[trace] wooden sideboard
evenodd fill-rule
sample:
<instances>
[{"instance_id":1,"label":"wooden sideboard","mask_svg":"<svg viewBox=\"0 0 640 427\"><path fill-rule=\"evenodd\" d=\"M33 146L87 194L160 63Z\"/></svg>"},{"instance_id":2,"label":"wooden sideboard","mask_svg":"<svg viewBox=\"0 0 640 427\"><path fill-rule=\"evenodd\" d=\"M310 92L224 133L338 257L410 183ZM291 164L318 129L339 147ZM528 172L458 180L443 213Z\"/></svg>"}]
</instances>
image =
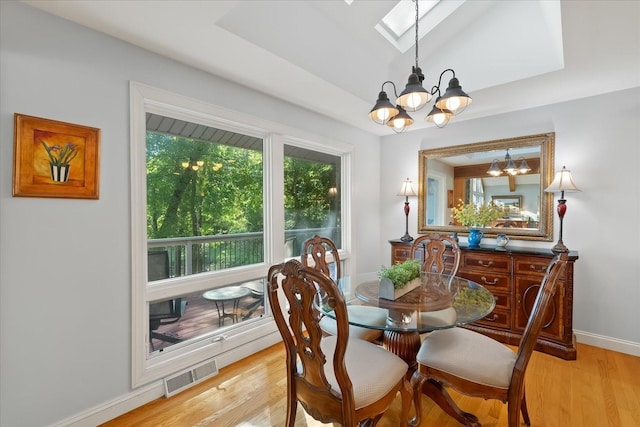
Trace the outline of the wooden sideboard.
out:
<instances>
[{"instance_id":1,"label":"wooden sideboard","mask_svg":"<svg viewBox=\"0 0 640 427\"><path fill-rule=\"evenodd\" d=\"M508 248L500 251L494 246L482 246L478 249L470 249L464 245L460 245L461 253L460 264L457 275L474 281L484 286L492 292L496 300L496 306L493 312L478 322L464 326L507 344L518 345L547 266L555 255L550 250L538 249ZM579 253L571 251L569 255L569 262L561 284L557 291L537 343L536 350L568 360L575 360L577 356L575 338L572 327L573 307L573 275L574 265ZM403 242L399 240L390 240L392 252L391 257L392 264L406 260L409 256L412 242ZM417 251L416 258L422 258L421 251Z\"/></svg>"}]
</instances>

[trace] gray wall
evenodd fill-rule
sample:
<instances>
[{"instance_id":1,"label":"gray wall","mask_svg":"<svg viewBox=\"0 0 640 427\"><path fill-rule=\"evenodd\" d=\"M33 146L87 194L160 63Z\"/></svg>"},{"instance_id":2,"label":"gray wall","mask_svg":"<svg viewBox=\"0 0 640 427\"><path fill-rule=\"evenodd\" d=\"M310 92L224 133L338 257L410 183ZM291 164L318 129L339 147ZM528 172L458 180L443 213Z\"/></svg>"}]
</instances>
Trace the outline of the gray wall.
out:
<instances>
[{"instance_id":1,"label":"gray wall","mask_svg":"<svg viewBox=\"0 0 640 427\"><path fill-rule=\"evenodd\" d=\"M130 271L129 80L136 81L354 145L353 213L355 274L359 278L373 278L380 265L390 262L389 240L404 235L403 199L395 195L407 176L417 183L418 149L556 131L556 169L566 163L583 192L569 195L564 240L570 248L581 252L576 266L574 324L580 339L613 347L617 344L640 348L639 280L640 271L640 171L640 89L466 122L454 122L444 129L433 129L382 138L382 150L378 138L142 50L15 2L0 0L0 425L9 427L53 425L127 398L130 391ZM100 200L12 198L13 116L15 112L97 127L102 130ZM411 203L410 233L416 235L417 203ZM553 243L539 243L535 246L551 247Z\"/></svg>"},{"instance_id":2,"label":"gray wall","mask_svg":"<svg viewBox=\"0 0 640 427\"><path fill-rule=\"evenodd\" d=\"M355 145L353 214L360 219L354 223L356 271L375 271L379 265L380 216L365 214L379 210L379 191L369 183L379 181L379 138L174 62L16 2L0 1L0 319L0 425L9 427L50 425L125 397L130 392L131 316L129 113L129 80L133 80L303 130L299 136L314 134ZM100 200L12 198L13 116L15 112L101 128Z\"/></svg>"}]
</instances>

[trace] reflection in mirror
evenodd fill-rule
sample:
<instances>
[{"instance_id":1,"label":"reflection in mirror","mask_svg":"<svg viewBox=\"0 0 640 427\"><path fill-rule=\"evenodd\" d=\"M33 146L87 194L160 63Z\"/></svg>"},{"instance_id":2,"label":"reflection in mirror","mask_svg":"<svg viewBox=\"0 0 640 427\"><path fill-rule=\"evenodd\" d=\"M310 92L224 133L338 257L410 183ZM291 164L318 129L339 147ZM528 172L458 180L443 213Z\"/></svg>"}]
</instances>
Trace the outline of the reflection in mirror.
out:
<instances>
[{"instance_id":1,"label":"reflection in mirror","mask_svg":"<svg viewBox=\"0 0 640 427\"><path fill-rule=\"evenodd\" d=\"M484 230L487 237L493 237L499 233L508 234L512 239L552 241L553 214L552 209L553 201L551 196L542 190L550 183L553 175L554 133L544 134L420 151L419 168L418 233L425 233L435 231L466 232L466 228L456 223L452 217L451 207L462 202L476 205L494 203L502 210L503 215Z\"/></svg>"}]
</instances>

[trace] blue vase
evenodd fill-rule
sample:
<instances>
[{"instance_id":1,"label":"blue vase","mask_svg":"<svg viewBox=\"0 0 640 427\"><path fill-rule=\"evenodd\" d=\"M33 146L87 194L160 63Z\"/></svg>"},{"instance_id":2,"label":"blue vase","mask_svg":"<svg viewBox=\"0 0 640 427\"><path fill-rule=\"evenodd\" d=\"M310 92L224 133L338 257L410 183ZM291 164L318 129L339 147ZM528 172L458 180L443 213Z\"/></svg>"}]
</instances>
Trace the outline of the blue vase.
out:
<instances>
[{"instance_id":1,"label":"blue vase","mask_svg":"<svg viewBox=\"0 0 640 427\"><path fill-rule=\"evenodd\" d=\"M479 246L480 242L483 237L483 233L482 230L476 228L472 228L469 230L468 241L469 248L479 248Z\"/></svg>"}]
</instances>

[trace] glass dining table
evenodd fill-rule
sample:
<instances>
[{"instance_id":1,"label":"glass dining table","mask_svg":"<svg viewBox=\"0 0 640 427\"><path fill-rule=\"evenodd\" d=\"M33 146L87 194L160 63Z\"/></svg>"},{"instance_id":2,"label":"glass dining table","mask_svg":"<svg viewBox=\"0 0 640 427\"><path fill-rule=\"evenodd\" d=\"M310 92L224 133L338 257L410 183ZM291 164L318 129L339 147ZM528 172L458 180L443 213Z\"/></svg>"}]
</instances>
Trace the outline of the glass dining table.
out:
<instances>
[{"instance_id":1,"label":"glass dining table","mask_svg":"<svg viewBox=\"0 0 640 427\"><path fill-rule=\"evenodd\" d=\"M490 314L495 306L495 299L491 292L479 284L461 277L422 272L420 285L414 289L396 299L380 298L380 286L378 281L365 282L357 286L355 290L356 299L348 303L349 325L384 331L382 343L385 348L402 358L409 366L409 375L413 375L417 368L416 357L421 345L421 335L435 330L462 326L479 320ZM438 383L426 382L422 391L446 411L453 410L463 414ZM330 304L319 296L318 308L324 315L334 318ZM470 422L474 418L471 414L464 414L471 417Z\"/></svg>"},{"instance_id":2,"label":"glass dining table","mask_svg":"<svg viewBox=\"0 0 640 427\"><path fill-rule=\"evenodd\" d=\"M461 277L422 272L420 286L394 300L379 297L379 281L366 282L358 285L355 291L356 300L351 303L376 308L378 315L367 316L362 314L363 310L359 310L359 316L349 319L350 324L360 327L383 330L383 346L405 360L413 371L416 366L416 355L421 343L420 335L436 330L460 326L477 321L491 313L495 306L495 300L490 291L477 283ZM382 309L387 318L382 322L379 315ZM331 312L324 312L330 316Z\"/></svg>"}]
</instances>

